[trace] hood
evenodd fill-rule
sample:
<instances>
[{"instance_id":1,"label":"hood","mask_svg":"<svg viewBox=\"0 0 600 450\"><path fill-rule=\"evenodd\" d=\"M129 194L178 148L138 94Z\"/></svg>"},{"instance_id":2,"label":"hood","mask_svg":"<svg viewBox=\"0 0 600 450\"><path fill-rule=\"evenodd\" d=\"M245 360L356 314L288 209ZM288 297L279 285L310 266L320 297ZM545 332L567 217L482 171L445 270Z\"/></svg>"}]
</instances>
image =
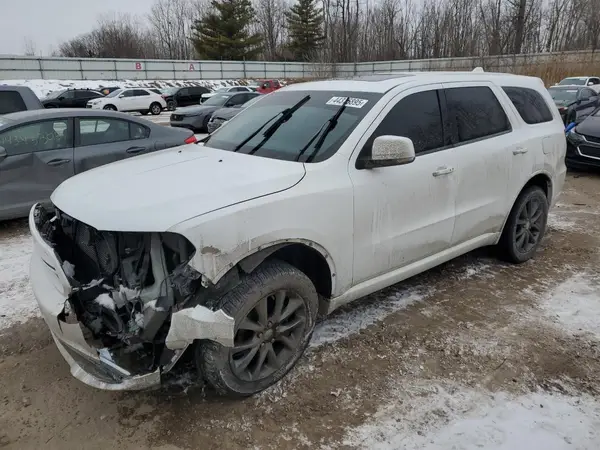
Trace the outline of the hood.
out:
<instances>
[{"instance_id":1,"label":"hood","mask_svg":"<svg viewBox=\"0 0 600 450\"><path fill-rule=\"evenodd\" d=\"M55 206L69 215L99 230L116 231L165 231L182 221L232 205L285 190L297 184L305 175L304 164L278 160L214 149L200 145L191 144L135 157L96 168L66 180L52 194L51 199Z\"/></svg>"},{"instance_id":2,"label":"hood","mask_svg":"<svg viewBox=\"0 0 600 450\"><path fill-rule=\"evenodd\" d=\"M578 134L600 138L600 117L590 115L577 125L576 130Z\"/></svg>"},{"instance_id":3,"label":"hood","mask_svg":"<svg viewBox=\"0 0 600 450\"><path fill-rule=\"evenodd\" d=\"M193 106L181 108L177 108L174 114L178 115L189 116L195 116L210 113L219 108L216 106L212 106L208 105L208 106L199 105L197 106Z\"/></svg>"},{"instance_id":4,"label":"hood","mask_svg":"<svg viewBox=\"0 0 600 450\"><path fill-rule=\"evenodd\" d=\"M244 108L242 107L240 108L222 108L217 110L213 113L213 117L215 118L219 118L227 120L229 120L241 112Z\"/></svg>"}]
</instances>

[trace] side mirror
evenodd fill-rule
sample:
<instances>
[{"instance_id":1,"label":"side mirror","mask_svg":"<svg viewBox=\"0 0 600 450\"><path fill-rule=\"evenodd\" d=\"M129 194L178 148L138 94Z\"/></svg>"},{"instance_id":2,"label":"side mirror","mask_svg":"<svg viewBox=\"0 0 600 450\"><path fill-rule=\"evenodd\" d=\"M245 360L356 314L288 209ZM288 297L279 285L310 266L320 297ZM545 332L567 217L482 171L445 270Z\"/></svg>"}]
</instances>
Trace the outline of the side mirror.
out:
<instances>
[{"instance_id":1,"label":"side mirror","mask_svg":"<svg viewBox=\"0 0 600 450\"><path fill-rule=\"evenodd\" d=\"M59 102L60 101L64 100L64 98L65 97L61 96L59 97L58 98Z\"/></svg>"},{"instance_id":2,"label":"side mirror","mask_svg":"<svg viewBox=\"0 0 600 450\"><path fill-rule=\"evenodd\" d=\"M0 146L0 162L6 158L8 156L6 151L4 147L2 146Z\"/></svg>"},{"instance_id":3,"label":"side mirror","mask_svg":"<svg viewBox=\"0 0 600 450\"><path fill-rule=\"evenodd\" d=\"M376 138L372 145L371 158L358 161L357 168L362 169L370 169L380 167L384 167L402 165L412 163L415 159L415 152L413 143L411 139L404 137L388 135L384 135Z\"/></svg>"},{"instance_id":4,"label":"side mirror","mask_svg":"<svg viewBox=\"0 0 600 450\"><path fill-rule=\"evenodd\" d=\"M594 83L590 81L590 82L587 83L587 86L591 86L595 84Z\"/></svg>"},{"instance_id":5,"label":"side mirror","mask_svg":"<svg viewBox=\"0 0 600 450\"><path fill-rule=\"evenodd\" d=\"M123 98L126 96L123 94L121 94L117 97L119 98Z\"/></svg>"}]
</instances>

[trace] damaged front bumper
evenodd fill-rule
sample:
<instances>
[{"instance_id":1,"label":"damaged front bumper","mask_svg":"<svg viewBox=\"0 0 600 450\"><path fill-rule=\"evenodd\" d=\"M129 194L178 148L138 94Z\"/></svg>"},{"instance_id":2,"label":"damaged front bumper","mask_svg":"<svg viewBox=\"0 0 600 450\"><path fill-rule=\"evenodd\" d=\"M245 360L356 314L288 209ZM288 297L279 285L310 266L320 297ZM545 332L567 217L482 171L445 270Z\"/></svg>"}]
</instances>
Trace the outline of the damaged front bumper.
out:
<instances>
[{"instance_id":1,"label":"damaged front bumper","mask_svg":"<svg viewBox=\"0 0 600 450\"><path fill-rule=\"evenodd\" d=\"M158 387L161 382L161 375L171 370L188 346L196 340L208 339L218 342L225 346L233 346L234 320L221 310L214 311L202 305L197 305L175 311L170 310L165 325L168 329L161 345L164 350L159 363L149 368L133 371L117 363L113 357L115 353L109 348L90 344L89 330L78 320L69 300L79 289L65 271L65 262L44 237L38 228L36 217L39 208L36 204L30 211L29 226L33 240L33 252L30 267L30 281L41 313L50 330L60 352L69 365L73 376L87 385L103 390L142 390Z\"/></svg>"}]
</instances>

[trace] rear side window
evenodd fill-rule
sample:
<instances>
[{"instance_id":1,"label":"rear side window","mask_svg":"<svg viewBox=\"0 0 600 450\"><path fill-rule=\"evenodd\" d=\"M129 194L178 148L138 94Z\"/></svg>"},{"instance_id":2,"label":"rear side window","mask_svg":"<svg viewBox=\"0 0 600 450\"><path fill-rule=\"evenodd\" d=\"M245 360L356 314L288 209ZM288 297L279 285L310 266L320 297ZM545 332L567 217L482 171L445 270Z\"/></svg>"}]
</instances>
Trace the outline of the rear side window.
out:
<instances>
[{"instance_id":1,"label":"rear side window","mask_svg":"<svg viewBox=\"0 0 600 450\"><path fill-rule=\"evenodd\" d=\"M0 114L7 114L20 111L23 111L27 109L25 104L21 96L18 92L14 91L0 91Z\"/></svg>"},{"instance_id":2,"label":"rear side window","mask_svg":"<svg viewBox=\"0 0 600 450\"><path fill-rule=\"evenodd\" d=\"M412 94L399 101L390 111L370 138L364 148L362 157L370 156L372 144L375 138L385 135L392 135L410 138L413 142L416 154L444 147L443 126L437 90L432 90Z\"/></svg>"},{"instance_id":3,"label":"rear side window","mask_svg":"<svg viewBox=\"0 0 600 450\"><path fill-rule=\"evenodd\" d=\"M123 120L103 118L104 119L79 119L79 126L80 141L79 146L85 146L103 144L130 140L129 122Z\"/></svg>"},{"instance_id":4,"label":"rear side window","mask_svg":"<svg viewBox=\"0 0 600 450\"><path fill-rule=\"evenodd\" d=\"M503 89L510 99L521 117L527 124L535 124L553 121L552 114L546 102L538 92L532 89L519 87L503 87Z\"/></svg>"},{"instance_id":5,"label":"rear side window","mask_svg":"<svg viewBox=\"0 0 600 450\"><path fill-rule=\"evenodd\" d=\"M136 89L135 91L134 89L134 96L149 96L150 94L148 91L140 89Z\"/></svg>"},{"instance_id":6,"label":"rear side window","mask_svg":"<svg viewBox=\"0 0 600 450\"><path fill-rule=\"evenodd\" d=\"M492 136L511 130L509 121L501 105L491 89L485 86L450 88L445 90L449 118L455 123L458 140L461 143Z\"/></svg>"}]
</instances>

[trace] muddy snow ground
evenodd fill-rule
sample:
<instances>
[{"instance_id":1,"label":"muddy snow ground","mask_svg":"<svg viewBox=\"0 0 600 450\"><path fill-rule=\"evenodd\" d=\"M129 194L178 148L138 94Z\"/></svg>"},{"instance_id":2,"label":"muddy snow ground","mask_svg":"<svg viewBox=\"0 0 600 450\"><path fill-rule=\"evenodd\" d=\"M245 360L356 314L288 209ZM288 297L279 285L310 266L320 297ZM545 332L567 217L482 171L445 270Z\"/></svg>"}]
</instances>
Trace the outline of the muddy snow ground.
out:
<instances>
[{"instance_id":1,"label":"muddy snow ground","mask_svg":"<svg viewBox=\"0 0 600 450\"><path fill-rule=\"evenodd\" d=\"M600 445L600 215L600 174L569 174L565 191L551 216L547 236L536 258L520 267L499 262L491 249L479 250L346 307L318 325L310 349L295 370L280 384L253 398L234 402L217 398L195 381L193 370L181 369L162 390L150 393L108 393L88 388L72 378L37 313L27 279L27 264L31 246L24 221L0 224L0 447L12 449L198 449L288 449L307 448L338 449L480 449L527 450L598 449Z\"/></svg>"}]
</instances>

